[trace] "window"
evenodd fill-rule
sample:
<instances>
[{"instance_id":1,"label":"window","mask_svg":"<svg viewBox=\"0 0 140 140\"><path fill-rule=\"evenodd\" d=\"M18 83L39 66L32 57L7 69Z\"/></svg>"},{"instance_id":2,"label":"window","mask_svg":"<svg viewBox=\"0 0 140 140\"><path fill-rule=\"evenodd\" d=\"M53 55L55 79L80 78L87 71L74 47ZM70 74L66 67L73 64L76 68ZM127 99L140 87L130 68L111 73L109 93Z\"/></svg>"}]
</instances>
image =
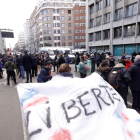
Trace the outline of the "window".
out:
<instances>
[{"instance_id":1,"label":"window","mask_svg":"<svg viewBox=\"0 0 140 140\"><path fill-rule=\"evenodd\" d=\"M40 38L40 41L42 41L42 38Z\"/></svg>"},{"instance_id":2,"label":"window","mask_svg":"<svg viewBox=\"0 0 140 140\"><path fill-rule=\"evenodd\" d=\"M79 23L75 23L75 27L79 27Z\"/></svg>"},{"instance_id":3,"label":"window","mask_svg":"<svg viewBox=\"0 0 140 140\"><path fill-rule=\"evenodd\" d=\"M59 5L59 3L54 3L53 5L56 7L60 6Z\"/></svg>"},{"instance_id":4,"label":"window","mask_svg":"<svg viewBox=\"0 0 140 140\"><path fill-rule=\"evenodd\" d=\"M75 20L79 20L79 17L77 16L76 15Z\"/></svg>"},{"instance_id":5,"label":"window","mask_svg":"<svg viewBox=\"0 0 140 140\"><path fill-rule=\"evenodd\" d=\"M75 33L80 33L80 30L75 30Z\"/></svg>"},{"instance_id":6,"label":"window","mask_svg":"<svg viewBox=\"0 0 140 140\"><path fill-rule=\"evenodd\" d=\"M46 7L46 3L45 4L44 2L43 7Z\"/></svg>"},{"instance_id":7,"label":"window","mask_svg":"<svg viewBox=\"0 0 140 140\"><path fill-rule=\"evenodd\" d=\"M117 27L119 28L115 28L114 31L114 38L117 38L122 36L122 27Z\"/></svg>"},{"instance_id":8,"label":"window","mask_svg":"<svg viewBox=\"0 0 140 140\"><path fill-rule=\"evenodd\" d=\"M70 21L71 20L71 16L68 16L68 20Z\"/></svg>"},{"instance_id":9,"label":"window","mask_svg":"<svg viewBox=\"0 0 140 140\"><path fill-rule=\"evenodd\" d=\"M123 9L117 9L119 10L115 10L115 20L118 20L123 18Z\"/></svg>"},{"instance_id":10,"label":"window","mask_svg":"<svg viewBox=\"0 0 140 140\"><path fill-rule=\"evenodd\" d=\"M51 37L50 36L46 36L45 38L44 36L44 40L51 40Z\"/></svg>"},{"instance_id":11,"label":"window","mask_svg":"<svg viewBox=\"0 0 140 140\"><path fill-rule=\"evenodd\" d=\"M65 46L65 42L62 42L62 46Z\"/></svg>"},{"instance_id":12,"label":"window","mask_svg":"<svg viewBox=\"0 0 140 140\"><path fill-rule=\"evenodd\" d=\"M54 29L54 34L60 34L60 30L56 29L55 31Z\"/></svg>"},{"instance_id":13,"label":"window","mask_svg":"<svg viewBox=\"0 0 140 140\"><path fill-rule=\"evenodd\" d=\"M136 15L137 13L137 3L135 3L135 4L127 6L126 9L126 17L133 16L131 15Z\"/></svg>"},{"instance_id":14,"label":"window","mask_svg":"<svg viewBox=\"0 0 140 140\"><path fill-rule=\"evenodd\" d=\"M84 29L80 29L80 33L85 33L87 31Z\"/></svg>"},{"instance_id":15,"label":"window","mask_svg":"<svg viewBox=\"0 0 140 140\"><path fill-rule=\"evenodd\" d=\"M97 11L101 10L102 8L102 1L100 1L96 3L96 7Z\"/></svg>"},{"instance_id":16,"label":"window","mask_svg":"<svg viewBox=\"0 0 140 140\"><path fill-rule=\"evenodd\" d=\"M83 10L80 10L80 13L85 13L85 10L81 9Z\"/></svg>"},{"instance_id":17,"label":"window","mask_svg":"<svg viewBox=\"0 0 140 140\"><path fill-rule=\"evenodd\" d=\"M68 3L68 7L71 7L71 5L72 4Z\"/></svg>"},{"instance_id":18,"label":"window","mask_svg":"<svg viewBox=\"0 0 140 140\"><path fill-rule=\"evenodd\" d=\"M44 47L47 46L52 46L52 43L44 43Z\"/></svg>"},{"instance_id":19,"label":"window","mask_svg":"<svg viewBox=\"0 0 140 140\"><path fill-rule=\"evenodd\" d=\"M106 14L104 16L104 23L109 23L110 21L110 13Z\"/></svg>"},{"instance_id":20,"label":"window","mask_svg":"<svg viewBox=\"0 0 140 140\"><path fill-rule=\"evenodd\" d=\"M59 9L53 9L53 13L59 13Z\"/></svg>"},{"instance_id":21,"label":"window","mask_svg":"<svg viewBox=\"0 0 140 140\"><path fill-rule=\"evenodd\" d=\"M49 23L45 24L44 23L43 28L51 27L51 24Z\"/></svg>"},{"instance_id":22,"label":"window","mask_svg":"<svg viewBox=\"0 0 140 140\"><path fill-rule=\"evenodd\" d=\"M89 35L89 39L90 43L92 41L94 41L94 35L95 34L91 33Z\"/></svg>"},{"instance_id":23,"label":"window","mask_svg":"<svg viewBox=\"0 0 140 140\"><path fill-rule=\"evenodd\" d=\"M66 12L63 10L61 10L61 14L64 14Z\"/></svg>"},{"instance_id":24,"label":"window","mask_svg":"<svg viewBox=\"0 0 140 140\"><path fill-rule=\"evenodd\" d=\"M71 30L68 30L68 34L71 34Z\"/></svg>"},{"instance_id":25,"label":"window","mask_svg":"<svg viewBox=\"0 0 140 140\"><path fill-rule=\"evenodd\" d=\"M68 23L68 27L71 27L71 23Z\"/></svg>"},{"instance_id":26,"label":"window","mask_svg":"<svg viewBox=\"0 0 140 140\"><path fill-rule=\"evenodd\" d=\"M110 30L105 30L104 32L103 30L104 39L109 39L110 37Z\"/></svg>"},{"instance_id":27,"label":"window","mask_svg":"<svg viewBox=\"0 0 140 140\"><path fill-rule=\"evenodd\" d=\"M51 34L51 30L44 30L44 34Z\"/></svg>"},{"instance_id":28,"label":"window","mask_svg":"<svg viewBox=\"0 0 140 140\"><path fill-rule=\"evenodd\" d=\"M62 40L65 40L65 36L62 36Z\"/></svg>"},{"instance_id":29,"label":"window","mask_svg":"<svg viewBox=\"0 0 140 140\"><path fill-rule=\"evenodd\" d=\"M41 21L43 20L39 19L39 23L43 22Z\"/></svg>"},{"instance_id":30,"label":"window","mask_svg":"<svg viewBox=\"0 0 140 140\"><path fill-rule=\"evenodd\" d=\"M65 27L65 25L66 24L62 23L62 27Z\"/></svg>"},{"instance_id":31,"label":"window","mask_svg":"<svg viewBox=\"0 0 140 140\"><path fill-rule=\"evenodd\" d=\"M50 6L50 4L51 3L47 2L47 6Z\"/></svg>"},{"instance_id":32,"label":"window","mask_svg":"<svg viewBox=\"0 0 140 140\"><path fill-rule=\"evenodd\" d=\"M90 14L94 13L94 4L89 7L90 13Z\"/></svg>"},{"instance_id":33,"label":"window","mask_svg":"<svg viewBox=\"0 0 140 140\"><path fill-rule=\"evenodd\" d=\"M42 16L43 15L50 13L50 10L43 10L42 12Z\"/></svg>"},{"instance_id":34,"label":"window","mask_svg":"<svg viewBox=\"0 0 140 140\"><path fill-rule=\"evenodd\" d=\"M75 7L79 7L79 3L75 3Z\"/></svg>"},{"instance_id":35,"label":"window","mask_svg":"<svg viewBox=\"0 0 140 140\"><path fill-rule=\"evenodd\" d=\"M135 29L136 25L128 25L130 26L125 26L125 36L130 36L135 35Z\"/></svg>"},{"instance_id":36,"label":"window","mask_svg":"<svg viewBox=\"0 0 140 140\"><path fill-rule=\"evenodd\" d=\"M75 10L75 13L78 14L79 12L79 10Z\"/></svg>"},{"instance_id":37,"label":"window","mask_svg":"<svg viewBox=\"0 0 140 140\"><path fill-rule=\"evenodd\" d=\"M80 42L80 45L86 45L86 42Z\"/></svg>"},{"instance_id":38,"label":"window","mask_svg":"<svg viewBox=\"0 0 140 140\"><path fill-rule=\"evenodd\" d=\"M59 20L59 16L54 16L54 20Z\"/></svg>"},{"instance_id":39,"label":"window","mask_svg":"<svg viewBox=\"0 0 140 140\"><path fill-rule=\"evenodd\" d=\"M65 30L62 30L62 34L65 34Z\"/></svg>"},{"instance_id":40,"label":"window","mask_svg":"<svg viewBox=\"0 0 140 140\"><path fill-rule=\"evenodd\" d=\"M61 20L64 21L65 19L65 17L61 17Z\"/></svg>"},{"instance_id":41,"label":"window","mask_svg":"<svg viewBox=\"0 0 140 140\"><path fill-rule=\"evenodd\" d=\"M115 2L118 2L122 0L120 0L115 0Z\"/></svg>"},{"instance_id":42,"label":"window","mask_svg":"<svg viewBox=\"0 0 140 140\"><path fill-rule=\"evenodd\" d=\"M68 40L72 40L72 36L68 36Z\"/></svg>"},{"instance_id":43,"label":"window","mask_svg":"<svg viewBox=\"0 0 140 140\"><path fill-rule=\"evenodd\" d=\"M69 42L68 45L71 46L72 46L72 42Z\"/></svg>"},{"instance_id":44,"label":"window","mask_svg":"<svg viewBox=\"0 0 140 140\"><path fill-rule=\"evenodd\" d=\"M101 32L96 32L96 41L101 40Z\"/></svg>"},{"instance_id":45,"label":"window","mask_svg":"<svg viewBox=\"0 0 140 140\"><path fill-rule=\"evenodd\" d=\"M54 23L54 27L60 27L60 23Z\"/></svg>"},{"instance_id":46,"label":"window","mask_svg":"<svg viewBox=\"0 0 140 140\"><path fill-rule=\"evenodd\" d=\"M101 25L101 17L102 16L96 18L96 23L97 27L99 25Z\"/></svg>"},{"instance_id":47,"label":"window","mask_svg":"<svg viewBox=\"0 0 140 140\"><path fill-rule=\"evenodd\" d=\"M43 16L42 15L42 13L39 13L39 17Z\"/></svg>"},{"instance_id":48,"label":"window","mask_svg":"<svg viewBox=\"0 0 140 140\"><path fill-rule=\"evenodd\" d=\"M110 4L110 0L105 0L105 7L109 6Z\"/></svg>"},{"instance_id":49,"label":"window","mask_svg":"<svg viewBox=\"0 0 140 140\"><path fill-rule=\"evenodd\" d=\"M50 20L50 17L44 17L43 20L45 21Z\"/></svg>"},{"instance_id":50,"label":"window","mask_svg":"<svg viewBox=\"0 0 140 140\"><path fill-rule=\"evenodd\" d=\"M89 27L92 28L94 27L94 19L92 19L91 18Z\"/></svg>"},{"instance_id":51,"label":"window","mask_svg":"<svg viewBox=\"0 0 140 140\"><path fill-rule=\"evenodd\" d=\"M54 36L54 40L60 40L60 36Z\"/></svg>"},{"instance_id":52,"label":"window","mask_svg":"<svg viewBox=\"0 0 140 140\"><path fill-rule=\"evenodd\" d=\"M80 26L86 26L86 23L80 23Z\"/></svg>"},{"instance_id":53,"label":"window","mask_svg":"<svg viewBox=\"0 0 140 140\"><path fill-rule=\"evenodd\" d=\"M61 3L61 7L64 7L64 3Z\"/></svg>"},{"instance_id":54,"label":"window","mask_svg":"<svg viewBox=\"0 0 140 140\"><path fill-rule=\"evenodd\" d=\"M71 10L68 10L68 14L71 14Z\"/></svg>"},{"instance_id":55,"label":"window","mask_svg":"<svg viewBox=\"0 0 140 140\"><path fill-rule=\"evenodd\" d=\"M75 36L75 39L80 39L80 36Z\"/></svg>"},{"instance_id":56,"label":"window","mask_svg":"<svg viewBox=\"0 0 140 140\"><path fill-rule=\"evenodd\" d=\"M86 39L86 36L80 36L80 39Z\"/></svg>"}]
</instances>

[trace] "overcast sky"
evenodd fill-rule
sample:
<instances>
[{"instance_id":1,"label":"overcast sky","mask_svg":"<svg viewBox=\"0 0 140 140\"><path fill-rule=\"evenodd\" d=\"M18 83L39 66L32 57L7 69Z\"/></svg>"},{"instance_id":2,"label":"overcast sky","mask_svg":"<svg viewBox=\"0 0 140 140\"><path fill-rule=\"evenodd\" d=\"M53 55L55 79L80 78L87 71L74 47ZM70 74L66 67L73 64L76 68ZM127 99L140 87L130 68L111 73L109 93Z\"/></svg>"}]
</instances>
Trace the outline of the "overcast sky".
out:
<instances>
[{"instance_id":1,"label":"overcast sky","mask_svg":"<svg viewBox=\"0 0 140 140\"><path fill-rule=\"evenodd\" d=\"M26 21L26 19L29 19L31 14L33 11L35 7L39 1L40 0L0 0L0 29L6 28L7 29L12 29L14 30L14 34L15 38L13 39L6 39L6 45L8 49L10 44L12 48L14 47L18 40L18 35L21 31L25 31L24 30L23 26Z\"/></svg>"}]
</instances>

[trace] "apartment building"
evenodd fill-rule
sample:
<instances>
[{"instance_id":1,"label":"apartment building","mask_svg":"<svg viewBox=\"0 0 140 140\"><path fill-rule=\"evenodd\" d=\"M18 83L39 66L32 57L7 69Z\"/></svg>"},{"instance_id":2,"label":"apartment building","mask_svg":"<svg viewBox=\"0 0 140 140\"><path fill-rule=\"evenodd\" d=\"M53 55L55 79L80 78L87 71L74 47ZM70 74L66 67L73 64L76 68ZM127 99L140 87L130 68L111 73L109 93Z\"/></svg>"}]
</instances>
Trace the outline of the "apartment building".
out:
<instances>
[{"instance_id":1,"label":"apartment building","mask_svg":"<svg viewBox=\"0 0 140 140\"><path fill-rule=\"evenodd\" d=\"M122 56L124 52L125 52L130 55L133 51L140 52L140 0L88 0L86 4L86 22L87 26L86 29L87 33L86 38L86 48L87 48L89 52L94 51L102 52L103 51L110 51L115 56Z\"/></svg>"},{"instance_id":2,"label":"apartment building","mask_svg":"<svg viewBox=\"0 0 140 140\"><path fill-rule=\"evenodd\" d=\"M72 48L73 44L73 16L72 18L73 12L72 8L73 10L72 0L58 0L60 1L54 0L40 0L37 6L37 11L36 15L38 32L38 43L39 47L56 46L63 46L67 47Z\"/></svg>"},{"instance_id":3,"label":"apartment building","mask_svg":"<svg viewBox=\"0 0 140 140\"><path fill-rule=\"evenodd\" d=\"M85 1L77 0L78 1L74 1L73 4L73 11L74 27L74 48L86 48L86 11L85 13L86 9L86 5Z\"/></svg>"},{"instance_id":4,"label":"apartment building","mask_svg":"<svg viewBox=\"0 0 140 140\"><path fill-rule=\"evenodd\" d=\"M24 32L20 32L18 36L18 46L20 50L24 50L25 48L25 39Z\"/></svg>"}]
</instances>

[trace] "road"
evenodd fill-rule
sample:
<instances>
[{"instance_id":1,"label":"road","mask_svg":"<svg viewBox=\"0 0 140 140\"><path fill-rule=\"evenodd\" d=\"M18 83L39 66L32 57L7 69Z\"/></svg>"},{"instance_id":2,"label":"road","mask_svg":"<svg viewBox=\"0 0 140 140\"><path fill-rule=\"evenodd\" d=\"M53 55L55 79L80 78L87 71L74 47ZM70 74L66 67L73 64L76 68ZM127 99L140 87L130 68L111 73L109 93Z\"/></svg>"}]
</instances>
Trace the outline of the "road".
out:
<instances>
[{"instance_id":1,"label":"road","mask_svg":"<svg viewBox=\"0 0 140 140\"><path fill-rule=\"evenodd\" d=\"M0 79L0 140L26 140L28 139L26 133L26 127L24 121L23 121L20 107L20 103L19 100L16 85L12 82L14 81L10 81L10 86L7 85L6 78L6 73L4 70L4 79ZM80 77L79 71L78 73L74 72L75 68L74 69L74 65L70 65L72 69L72 73L73 73L75 77ZM132 102L132 97L130 92L128 95L128 101L131 102ZM18 84L22 82L21 81L16 75L17 82ZM37 77L34 77L33 79L33 83L36 83L37 81Z\"/></svg>"}]
</instances>

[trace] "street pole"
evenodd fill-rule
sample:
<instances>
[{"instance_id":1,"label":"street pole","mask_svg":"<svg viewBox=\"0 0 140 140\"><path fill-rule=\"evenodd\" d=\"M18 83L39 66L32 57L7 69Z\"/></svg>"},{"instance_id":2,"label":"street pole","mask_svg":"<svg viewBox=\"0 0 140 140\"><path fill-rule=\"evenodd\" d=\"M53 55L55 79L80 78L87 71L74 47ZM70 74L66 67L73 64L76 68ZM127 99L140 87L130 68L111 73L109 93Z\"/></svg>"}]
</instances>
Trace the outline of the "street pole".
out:
<instances>
[{"instance_id":1,"label":"street pole","mask_svg":"<svg viewBox=\"0 0 140 140\"><path fill-rule=\"evenodd\" d=\"M4 53L4 51L3 48L4 50L3 43L1 31L0 29L0 47L1 53Z\"/></svg>"}]
</instances>

